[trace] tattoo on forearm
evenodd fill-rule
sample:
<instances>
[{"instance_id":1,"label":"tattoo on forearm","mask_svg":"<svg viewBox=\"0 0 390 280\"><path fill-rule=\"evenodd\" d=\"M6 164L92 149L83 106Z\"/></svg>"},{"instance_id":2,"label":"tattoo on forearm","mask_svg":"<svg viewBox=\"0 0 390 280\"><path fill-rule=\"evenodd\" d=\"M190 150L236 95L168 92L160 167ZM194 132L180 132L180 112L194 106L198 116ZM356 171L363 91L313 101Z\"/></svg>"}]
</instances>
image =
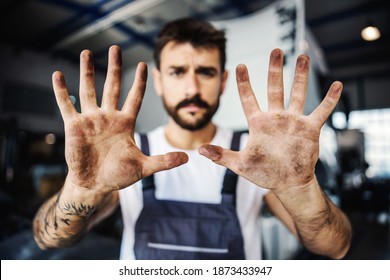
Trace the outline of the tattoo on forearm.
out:
<instances>
[{"instance_id":1,"label":"tattoo on forearm","mask_svg":"<svg viewBox=\"0 0 390 280\"><path fill-rule=\"evenodd\" d=\"M59 201L61 195L60 191L47 207L46 211L40 210L35 221L34 226L36 241L45 247L51 247L50 245L54 240L60 246L68 246L78 242L86 231L88 220L94 211L96 207L82 203L78 204L74 202L65 202L63 207L60 206ZM43 223L43 228L38 224ZM48 242L44 241L48 240Z\"/></svg>"},{"instance_id":2,"label":"tattoo on forearm","mask_svg":"<svg viewBox=\"0 0 390 280\"><path fill-rule=\"evenodd\" d=\"M70 219L61 219L62 222L69 226L70 224Z\"/></svg>"},{"instance_id":3,"label":"tattoo on forearm","mask_svg":"<svg viewBox=\"0 0 390 280\"><path fill-rule=\"evenodd\" d=\"M95 207L94 206L86 205L82 204L84 203L80 203L77 207L76 203L72 202L66 202L63 209L60 210L66 215L79 216L89 216L95 209Z\"/></svg>"}]
</instances>

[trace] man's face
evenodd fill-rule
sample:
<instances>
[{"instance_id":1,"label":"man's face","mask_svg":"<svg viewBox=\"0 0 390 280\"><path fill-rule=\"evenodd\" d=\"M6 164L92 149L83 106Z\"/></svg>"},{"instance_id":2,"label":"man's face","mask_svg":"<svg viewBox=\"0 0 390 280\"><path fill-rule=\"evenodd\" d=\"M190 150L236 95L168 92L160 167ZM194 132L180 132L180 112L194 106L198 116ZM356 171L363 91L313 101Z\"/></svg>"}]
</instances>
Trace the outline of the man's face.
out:
<instances>
[{"instance_id":1,"label":"man's face","mask_svg":"<svg viewBox=\"0 0 390 280\"><path fill-rule=\"evenodd\" d=\"M163 49L160 56L160 71L154 69L154 81L157 93L162 97L164 105L169 115L177 124L183 128L193 131L200 129L207 125L211 120L219 105L219 99L224 89L227 77L227 72L221 73L221 71L218 48L195 48L188 43L183 43L169 42Z\"/></svg>"}]
</instances>

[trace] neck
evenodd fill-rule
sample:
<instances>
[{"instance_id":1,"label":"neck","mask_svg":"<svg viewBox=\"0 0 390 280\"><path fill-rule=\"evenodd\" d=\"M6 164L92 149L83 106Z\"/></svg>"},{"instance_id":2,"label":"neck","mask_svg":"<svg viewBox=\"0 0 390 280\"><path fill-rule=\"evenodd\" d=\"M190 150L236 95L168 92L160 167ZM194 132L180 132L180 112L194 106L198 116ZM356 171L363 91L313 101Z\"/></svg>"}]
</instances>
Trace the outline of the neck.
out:
<instances>
[{"instance_id":1,"label":"neck","mask_svg":"<svg viewBox=\"0 0 390 280\"><path fill-rule=\"evenodd\" d=\"M182 128L178 125L171 118L168 123L164 128L165 136L167 140L173 147L186 150L191 150L196 149L200 146L204 144L210 143L214 137L216 132L216 125L211 122L201 129L194 131L187 130Z\"/></svg>"}]
</instances>

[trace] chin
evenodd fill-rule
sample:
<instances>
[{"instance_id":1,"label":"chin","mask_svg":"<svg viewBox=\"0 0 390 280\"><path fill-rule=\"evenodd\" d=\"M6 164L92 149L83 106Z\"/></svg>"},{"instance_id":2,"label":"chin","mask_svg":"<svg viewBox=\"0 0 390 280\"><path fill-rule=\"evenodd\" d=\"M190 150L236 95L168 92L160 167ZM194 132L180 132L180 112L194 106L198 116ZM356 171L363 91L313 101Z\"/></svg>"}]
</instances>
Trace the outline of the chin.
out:
<instances>
[{"instance_id":1,"label":"chin","mask_svg":"<svg viewBox=\"0 0 390 280\"><path fill-rule=\"evenodd\" d=\"M182 128L191 131L197 131L202 129L207 126L210 122L210 120L206 121L202 119L203 120L199 120L196 122L187 122L183 121L175 122Z\"/></svg>"}]
</instances>

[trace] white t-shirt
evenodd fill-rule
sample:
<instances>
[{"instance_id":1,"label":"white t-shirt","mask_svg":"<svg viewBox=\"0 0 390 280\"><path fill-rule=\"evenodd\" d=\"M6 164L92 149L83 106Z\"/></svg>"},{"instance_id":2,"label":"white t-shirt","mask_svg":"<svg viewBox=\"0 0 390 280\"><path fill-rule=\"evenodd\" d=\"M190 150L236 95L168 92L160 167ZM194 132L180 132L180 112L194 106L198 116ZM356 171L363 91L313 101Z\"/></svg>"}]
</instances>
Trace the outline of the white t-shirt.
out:
<instances>
[{"instance_id":1,"label":"white t-shirt","mask_svg":"<svg viewBox=\"0 0 390 280\"><path fill-rule=\"evenodd\" d=\"M163 126L148 133L148 137L151 155L159 155L174 151L182 151L187 153L189 157L188 163L176 168L154 174L155 180L156 190L155 194L157 199L165 199L190 202L212 203L219 204L221 201L222 182L226 171L226 168L216 164L205 157L199 154L197 150L181 150L171 146L165 138ZM251 183L243 178L239 177L237 187L236 207L238 219L241 227L244 243L244 251L247 259L261 259L261 236L259 224L259 215L261 206L263 202L263 197L268 191ZM119 192L124 228L122 239L120 259L135 259L134 248L135 225L143 206L142 191L142 183L140 181L135 184ZM233 131L229 129L218 127L216 134L211 144L220 146L226 148L230 148ZM243 134L241 140L241 148L245 146L248 134ZM136 142L140 146L140 136L136 134Z\"/></svg>"}]
</instances>

